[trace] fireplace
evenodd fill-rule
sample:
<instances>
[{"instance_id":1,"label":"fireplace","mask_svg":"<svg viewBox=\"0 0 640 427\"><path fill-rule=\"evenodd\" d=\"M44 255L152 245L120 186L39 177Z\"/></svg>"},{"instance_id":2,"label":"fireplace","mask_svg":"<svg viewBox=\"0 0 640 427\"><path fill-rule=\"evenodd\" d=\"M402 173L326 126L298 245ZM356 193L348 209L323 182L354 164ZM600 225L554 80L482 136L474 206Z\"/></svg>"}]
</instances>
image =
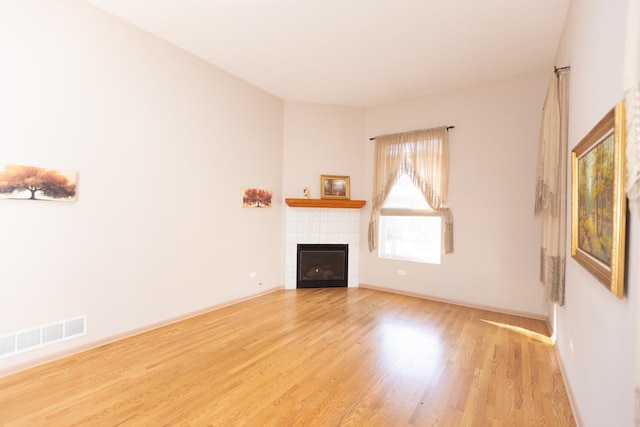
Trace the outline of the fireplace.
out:
<instances>
[{"instance_id":1,"label":"fireplace","mask_svg":"<svg viewBox=\"0 0 640 427\"><path fill-rule=\"evenodd\" d=\"M348 244L297 244L297 288L340 287L347 287L348 277Z\"/></svg>"},{"instance_id":2,"label":"fireplace","mask_svg":"<svg viewBox=\"0 0 640 427\"><path fill-rule=\"evenodd\" d=\"M298 261L298 244L347 244L349 249L348 264L348 287L357 287L359 283L359 265L361 214L360 209L312 208L301 208L287 206L285 211L286 215L285 246L285 263L284 280L286 289L296 289L298 285L297 265Z\"/></svg>"}]
</instances>

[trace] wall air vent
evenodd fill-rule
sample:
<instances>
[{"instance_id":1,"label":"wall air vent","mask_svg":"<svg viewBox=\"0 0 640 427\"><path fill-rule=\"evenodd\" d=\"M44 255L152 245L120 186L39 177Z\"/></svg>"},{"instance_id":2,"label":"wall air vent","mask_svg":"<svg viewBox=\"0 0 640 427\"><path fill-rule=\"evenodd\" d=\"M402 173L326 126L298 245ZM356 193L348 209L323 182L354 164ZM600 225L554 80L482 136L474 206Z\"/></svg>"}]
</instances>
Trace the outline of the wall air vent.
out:
<instances>
[{"instance_id":1,"label":"wall air vent","mask_svg":"<svg viewBox=\"0 0 640 427\"><path fill-rule=\"evenodd\" d=\"M0 358L6 357L71 339L86 335L86 316L83 316L54 323L43 325L37 327L15 332L0 336Z\"/></svg>"}]
</instances>

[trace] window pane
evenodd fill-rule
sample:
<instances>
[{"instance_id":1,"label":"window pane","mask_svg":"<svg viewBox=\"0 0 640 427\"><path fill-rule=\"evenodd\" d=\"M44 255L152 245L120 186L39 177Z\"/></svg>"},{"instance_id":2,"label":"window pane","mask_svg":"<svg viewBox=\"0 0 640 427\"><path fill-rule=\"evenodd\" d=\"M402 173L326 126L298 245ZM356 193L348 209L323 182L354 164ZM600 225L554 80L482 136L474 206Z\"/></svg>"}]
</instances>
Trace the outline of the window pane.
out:
<instances>
[{"instance_id":1,"label":"window pane","mask_svg":"<svg viewBox=\"0 0 640 427\"><path fill-rule=\"evenodd\" d=\"M380 244L379 257L388 258L421 262L439 264L441 251L441 218L436 216L382 216L380 220Z\"/></svg>"},{"instance_id":2,"label":"window pane","mask_svg":"<svg viewBox=\"0 0 640 427\"><path fill-rule=\"evenodd\" d=\"M391 208L422 208L429 209L429 206L416 186L412 183L407 175L403 174L398 180L390 192L384 207Z\"/></svg>"},{"instance_id":3,"label":"window pane","mask_svg":"<svg viewBox=\"0 0 640 427\"><path fill-rule=\"evenodd\" d=\"M389 196L383 208L387 212L380 216L379 257L439 264L441 256L441 217L436 215L426 217L424 210L433 212L418 189L407 176L403 175L398 180L390 192ZM407 209L405 212L400 209Z\"/></svg>"}]
</instances>

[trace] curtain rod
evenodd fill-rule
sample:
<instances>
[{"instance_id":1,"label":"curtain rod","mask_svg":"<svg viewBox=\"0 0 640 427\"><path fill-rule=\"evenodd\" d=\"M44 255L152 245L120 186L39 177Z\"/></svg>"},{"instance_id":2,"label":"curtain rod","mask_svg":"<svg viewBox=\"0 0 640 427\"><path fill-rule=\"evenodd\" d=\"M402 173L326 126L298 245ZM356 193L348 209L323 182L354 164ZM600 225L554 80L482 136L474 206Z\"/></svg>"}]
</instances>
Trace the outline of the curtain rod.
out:
<instances>
[{"instance_id":1,"label":"curtain rod","mask_svg":"<svg viewBox=\"0 0 640 427\"><path fill-rule=\"evenodd\" d=\"M554 67L554 73L558 73L556 72L564 70L569 70L570 68L570 66L559 67L555 66Z\"/></svg>"},{"instance_id":2,"label":"curtain rod","mask_svg":"<svg viewBox=\"0 0 640 427\"><path fill-rule=\"evenodd\" d=\"M446 126L446 130L449 131L447 130L452 129L456 127L454 126ZM370 141L372 141L376 139L376 137L373 137L369 138Z\"/></svg>"}]
</instances>

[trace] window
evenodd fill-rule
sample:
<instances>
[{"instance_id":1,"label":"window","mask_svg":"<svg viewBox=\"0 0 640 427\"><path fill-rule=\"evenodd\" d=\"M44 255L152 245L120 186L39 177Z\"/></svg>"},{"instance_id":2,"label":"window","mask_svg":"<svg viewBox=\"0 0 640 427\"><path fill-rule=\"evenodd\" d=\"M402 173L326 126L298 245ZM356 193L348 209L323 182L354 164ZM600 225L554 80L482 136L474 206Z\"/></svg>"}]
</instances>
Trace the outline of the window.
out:
<instances>
[{"instance_id":1,"label":"window","mask_svg":"<svg viewBox=\"0 0 640 427\"><path fill-rule=\"evenodd\" d=\"M441 256L442 219L436 212L431 209L418 189L410 180L407 175L403 174L392 188L387 199L380 212L379 241L380 242L378 255L382 258L386 258L426 263L440 264Z\"/></svg>"},{"instance_id":2,"label":"window","mask_svg":"<svg viewBox=\"0 0 640 427\"><path fill-rule=\"evenodd\" d=\"M423 262L440 263L440 255L453 252L453 214L447 206L448 180L448 148L447 127L442 126L438 128L425 129L396 134L377 136L374 157L374 186L371 215L368 235L369 251L377 250L379 256Z\"/></svg>"}]
</instances>

